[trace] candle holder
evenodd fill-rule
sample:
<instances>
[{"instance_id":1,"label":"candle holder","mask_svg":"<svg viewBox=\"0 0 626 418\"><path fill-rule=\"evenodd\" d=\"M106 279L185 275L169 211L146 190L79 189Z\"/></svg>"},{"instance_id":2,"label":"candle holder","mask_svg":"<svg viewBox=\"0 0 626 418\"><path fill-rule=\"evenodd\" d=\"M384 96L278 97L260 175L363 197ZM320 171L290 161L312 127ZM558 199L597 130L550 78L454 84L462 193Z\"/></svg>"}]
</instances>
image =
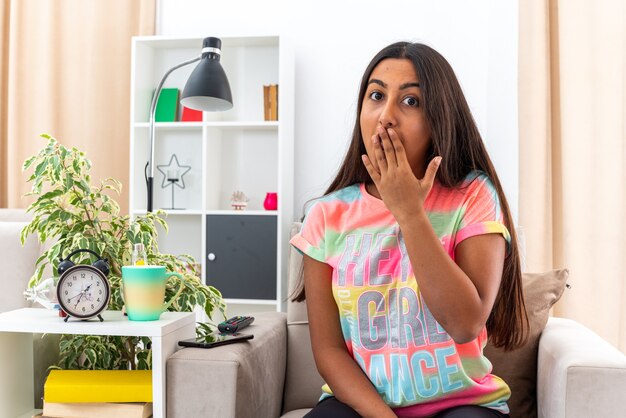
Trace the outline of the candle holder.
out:
<instances>
[{"instance_id":1,"label":"candle holder","mask_svg":"<svg viewBox=\"0 0 626 418\"><path fill-rule=\"evenodd\" d=\"M177 210L182 210L185 208L176 208L174 198L175 186L185 190L185 185L183 177L187 172L191 170L191 166L180 165L176 154L172 154L169 163L166 165L158 165L157 168L164 176L161 187L164 189L171 186L172 192L172 204L170 208L166 208L164 209Z\"/></svg>"}]
</instances>

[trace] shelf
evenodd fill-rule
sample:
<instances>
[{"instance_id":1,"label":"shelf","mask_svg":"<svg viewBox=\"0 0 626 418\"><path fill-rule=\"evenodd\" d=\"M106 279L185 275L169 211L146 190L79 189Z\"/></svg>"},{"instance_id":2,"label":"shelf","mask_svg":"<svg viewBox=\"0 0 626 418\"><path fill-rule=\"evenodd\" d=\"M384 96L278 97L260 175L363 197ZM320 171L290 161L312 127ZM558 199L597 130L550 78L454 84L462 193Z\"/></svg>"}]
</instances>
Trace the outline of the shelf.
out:
<instances>
[{"instance_id":1,"label":"shelf","mask_svg":"<svg viewBox=\"0 0 626 418\"><path fill-rule=\"evenodd\" d=\"M163 209L156 208L155 210L164 210L168 216L189 215L244 215L267 216L277 216L278 212L277 211L255 210L208 210L204 211L200 210L178 210L174 211ZM133 210L132 213L134 215L144 215L147 213L146 210Z\"/></svg>"},{"instance_id":2,"label":"shelf","mask_svg":"<svg viewBox=\"0 0 626 418\"><path fill-rule=\"evenodd\" d=\"M43 410L41 409L35 409L31 411L17 417L18 418L31 418L36 415L43 412Z\"/></svg>"},{"instance_id":3,"label":"shelf","mask_svg":"<svg viewBox=\"0 0 626 418\"><path fill-rule=\"evenodd\" d=\"M180 38L158 35L156 36L139 36L135 37L136 41L155 49L173 49L192 48L199 49L202 44L202 38ZM270 35L266 36L250 36L221 38L222 42L222 50L235 47L257 47L270 46L277 47L279 44L279 37L275 35Z\"/></svg>"},{"instance_id":4,"label":"shelf","mask_svg":"<svg viewBox=\"0 0 626 418\"><path fill-rule=\"evenodd\" d=\"M279 121L260 121L256 122L234 121L207 121L203 122L203 126L215 128L230 129L265 129L270 130L277 129L279 125Z\"/></svg>"},{"instance_id":5,"label":"shelf","mask_svg":"<svg viewBox=\"0 0 626 418\"><path fill-rule=\"evenodd\" d=\"M204 213L207 215L251 215L272 216L277 216L277 211L255 210L208 210Z\"/></svg>"},{"instance_id":6,"label":"shelf","mask_svg":"<svg viewBox=\"0 0 626 418\"><path fill-rule=\"evenodd\" d=\"M164 312L159 320L151 321L131 321L119 311L107 310L100 313L105 322L101 322L96 319L89 321L72 320L65 322L59 319L58 313L51 310L40 308L22 308L0 314L0 328L1 332L34 333L67 334L129 336L137 336L160 337L189 324L193 324L196 318L188 312Z\"/></svg>"},{"instance_id":7,"label":"shelf","mask_svg":"<svg viewBox=\"0 0 626 418\"><path fill-rule=\"evenodd\" d=\"M190 130L197 129L202 127L228 129L272 130L277 129L279 125L279 121L206 121L202 122L159 122L155 123L155 130ZM137 128L149 129L149 122L138 122L133 125Z\"/></svg>"},{"instance_id":8,"label":"shelf","mask_svg":"<svg viewBox=\"0 0 626 418\"><path fill-rule=\"evenodd\" d=\"M165 211L168 216L189 215L202 215L204 212L200 210L171 210L159 208L155 208L155 212L157 210L161 210ZM134 215L144 215L148 212L145 210L133 210L132 213Z\"/></svg>"},{"instance_id":9,"label":"shelf","mask_svg":"<svg viewBox=\"0 0 626 418\"><path fill-rule=\"evenodd\" d=\"M227 299L225 298L224 300L226 304L238 304L267 305L276 305L277 301L275 300L252 299Z\"/></svg>"},{"instance_id":10,"label":"shelf","mask_svg":"<svg viewBox=\"0 0 626 418\"><path fill-rule=\"evenodd\" d=\"M154 124L156 130L168 130L172 129L179 130L194 129L198 129L202 127L202 122L158 122ZM142 128L149 129L149 122L142 122L140 123L136 123L133 125L137 128Z\"/></svg>"}]
</instances>

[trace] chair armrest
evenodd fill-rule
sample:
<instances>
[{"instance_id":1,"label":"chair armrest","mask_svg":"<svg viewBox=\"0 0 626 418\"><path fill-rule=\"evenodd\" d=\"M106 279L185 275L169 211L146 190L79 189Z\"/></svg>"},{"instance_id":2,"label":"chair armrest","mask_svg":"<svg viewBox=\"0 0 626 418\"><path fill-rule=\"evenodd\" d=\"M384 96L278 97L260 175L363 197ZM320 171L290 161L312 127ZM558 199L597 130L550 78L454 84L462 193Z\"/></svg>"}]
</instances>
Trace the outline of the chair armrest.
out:
<instances>
[{"instance_id":1,"label":"chair armrest","mask_svg":"<svg viewBox=\"0 0 626 418\"><path fill-rule=\"evenodd\" d=\"M277 417L281 412L286 363L287 335L286 314L275 312L254 313L255 322L242 332L254 334L254 339L209 349L195 348L186 348L178 351L167 360L167 418L212 417L218 418Z\"/></svg>"},{"instance_id":2,"label":"chair armrest","mask_svg":"<svg viewBox=\"0 0 626 418\"><path fill-rule=\"evenodd\" d=\"M620 416L623 412L623 399L626 386L626 356L595 333L573 320L551 317L541 336L539 343L537 388L538 418L578 418Z\"/></svg>"}]
</instances>

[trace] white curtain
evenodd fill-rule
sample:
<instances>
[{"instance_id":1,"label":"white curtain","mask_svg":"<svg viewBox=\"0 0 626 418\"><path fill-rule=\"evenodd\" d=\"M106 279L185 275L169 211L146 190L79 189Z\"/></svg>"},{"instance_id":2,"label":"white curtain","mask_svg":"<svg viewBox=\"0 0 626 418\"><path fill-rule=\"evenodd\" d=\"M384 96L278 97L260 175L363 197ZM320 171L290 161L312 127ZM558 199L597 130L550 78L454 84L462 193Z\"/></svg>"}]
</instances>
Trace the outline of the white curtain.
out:
<instances>
[{"instance_id":1,"label":"white curtain","mask_svg":"<svg viewBox=\"0 0 626 418\"><path fill-rule=\"evenodd\" d=\"M590 327L611 343L626 351L626 129L626 5L620 0L530 0L520 2L519 82L520 170L520 221L525 233L528 271L541 271L558 267L569 267L571 289L566 291L554 311L555 315L572 318Z\"/></svg>"},{"instance_id":2,"label":"white curtain","mask_svg":"<svg viewBox=\"0 0 626 418\"><path fill-rule=\"evenodd\" d=\"M92 181L96 184L101 178L114 177L127 186L129 173L130 73L131 36L154 34L155 0L3 0L0 12L2 51L0 73L0 207L26 207L29 202L21 197L29 188L20 166L26 158L38 152L46 142L38 134L49 133L66 146L74 146L86 152L93 164ZM120 203L123 213L128 211L128 188L124 188L121 196L114 198Z\"/></svg>"}]
</instances>

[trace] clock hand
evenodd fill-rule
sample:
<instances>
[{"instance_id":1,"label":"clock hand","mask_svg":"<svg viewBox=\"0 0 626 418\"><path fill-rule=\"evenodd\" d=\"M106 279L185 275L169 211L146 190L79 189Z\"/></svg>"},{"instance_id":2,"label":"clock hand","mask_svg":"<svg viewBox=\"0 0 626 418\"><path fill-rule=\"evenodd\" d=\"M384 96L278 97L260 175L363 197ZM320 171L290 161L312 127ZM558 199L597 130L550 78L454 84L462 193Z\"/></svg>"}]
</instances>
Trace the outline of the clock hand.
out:
<instances>
[{"instance_id":1,"label":"clock hand","mask_svg":"<svg viewBox=\"0 0 626 418\"><path fill-rule=\"evenodd\" d=\"M78 296L80 296L76 303L76 305L74 307L75 309L80 302L84 293L82 293Z\"/></svg>"}]
</instances>

